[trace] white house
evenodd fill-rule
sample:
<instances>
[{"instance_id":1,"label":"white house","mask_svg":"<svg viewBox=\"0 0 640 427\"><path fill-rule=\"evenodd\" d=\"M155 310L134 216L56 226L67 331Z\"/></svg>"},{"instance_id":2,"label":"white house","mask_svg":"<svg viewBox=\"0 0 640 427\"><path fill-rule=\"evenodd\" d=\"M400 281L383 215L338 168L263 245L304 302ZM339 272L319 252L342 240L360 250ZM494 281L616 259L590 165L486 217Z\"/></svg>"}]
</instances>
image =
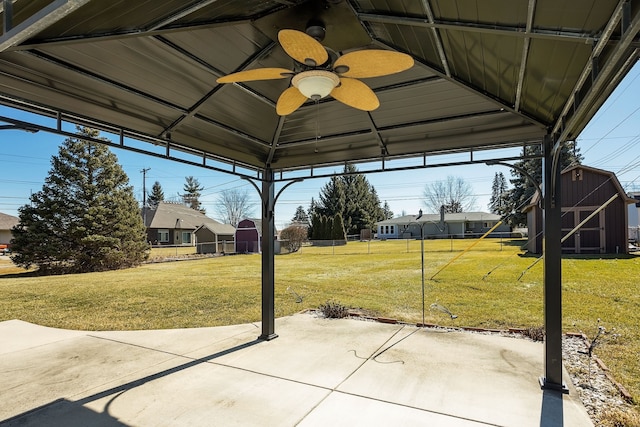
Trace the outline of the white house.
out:
<instances>
[{"instance_id":1,"label":"white house","mask_svg":"<svg viewBox=\"0 0 640 427\"><path fill-rule=\"evenodd\" d=\"M377 222L378 239L417 238L445 238L454 237L458 238L469 237L478 237L488 231L498 223L501 219L500 215L483 212L465 212L461 213L451 213L410 215ZM503 236L511 231L510 227L506 224L502 224L491 233L491 237Z\"/></svg>"}]
</instances>

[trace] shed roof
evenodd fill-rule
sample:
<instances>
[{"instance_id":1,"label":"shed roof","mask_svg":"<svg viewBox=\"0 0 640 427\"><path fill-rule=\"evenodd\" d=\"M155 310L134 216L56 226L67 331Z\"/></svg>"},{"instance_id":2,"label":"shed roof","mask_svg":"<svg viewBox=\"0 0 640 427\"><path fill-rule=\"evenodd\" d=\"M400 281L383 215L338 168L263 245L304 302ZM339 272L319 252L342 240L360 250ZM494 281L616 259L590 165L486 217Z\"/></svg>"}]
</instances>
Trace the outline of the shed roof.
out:
<instances>
[{"instance_id":1,"label":"shed roof","mask_svg":"<svg viewBox=\"0 0 640 427\"><path fill-rule=\"evenodd\" d=\"M107 130L124 137L129 136L152 143L148 151L171 158L177 150L194 154L204 166L220 162L234 172L243 167L259 176L266 169L283 172L348 162L377 161L465 150L515 146L538 142L547 133L564 140L575 138L639 57L640 0L482 0L241 0L166 0L110 1L107 7L103 0L32 0L8 2L11 10L2 10L0 45L0 103ZM338 55L371 47L409 53L416 62L411 69L394 75L364 79L380 100L381 106L372 113L350 108L328 96L316 106L310 101L289 116L279 117L274 110L277 98L290 84L289 79L217 85L216 78L235 71L267 67L294 68L294 62L276 41L279 29L305 30L311 20L321 21L327 31L323 44Z\"/></svg>"},{"instance_id":2,"label":"shed roof","mask_svg":"<svg viewBox=\"0 0 640 427\"><path fill-rule=\"evenodd\" d=\"M234 235L236 229L229 224L224 224L216 222L211 222L200 225L202 226L197 227L194 233L198 233L199 229L206 229L219 236L222 235Z\"/></svg>"},{"instance_id":3,"label":"shed roof","mask_svg":"<svg viewBox=\"0 0 640 427\"><path fill-rule=\"evenodd\" d=\"M579 164L566 167L561 173L563 175L569 173L574 170L579 169L608 177L618 194L621 200L628 204L636 203L636 200L627 195L614 172ZM532 197L529 204L523 208L522 212L527 212L535 206L537 206L540 201L540 194L537 190Z\"/></svg>"}]
</instances>

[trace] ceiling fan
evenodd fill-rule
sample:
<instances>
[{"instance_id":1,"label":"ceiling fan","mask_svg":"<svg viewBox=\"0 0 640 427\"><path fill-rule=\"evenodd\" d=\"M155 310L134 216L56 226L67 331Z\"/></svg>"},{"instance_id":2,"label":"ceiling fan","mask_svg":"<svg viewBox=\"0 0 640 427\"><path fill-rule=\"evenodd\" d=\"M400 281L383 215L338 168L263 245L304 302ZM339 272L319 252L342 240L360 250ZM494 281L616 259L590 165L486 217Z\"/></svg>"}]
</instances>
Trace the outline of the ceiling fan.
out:
<instances>
[{"instance_id":1,"label":"ceiling fan","mask_svg":"<svg viewBox=\"0 0 640 427\"><path fill-rule=\"evenodd\" d=\"M283 68L261 68L237 72L218 78L217 83L231 83L288 78L292 76L291 86L280 95L276 105L276 114L283 116L293 113L309 99L317 101L329 95L348 106L366 111L376 110L380 104L376 95L367 85L357 79L384 76L410 69L414 63L413 58L406 54L392 51L367 49L344 54L333 61L326 48L315 38L303 32L284 28L278 32L278 40L287 54L301 65L301 71L297 72Z\"/></svg>"}]
</instances>

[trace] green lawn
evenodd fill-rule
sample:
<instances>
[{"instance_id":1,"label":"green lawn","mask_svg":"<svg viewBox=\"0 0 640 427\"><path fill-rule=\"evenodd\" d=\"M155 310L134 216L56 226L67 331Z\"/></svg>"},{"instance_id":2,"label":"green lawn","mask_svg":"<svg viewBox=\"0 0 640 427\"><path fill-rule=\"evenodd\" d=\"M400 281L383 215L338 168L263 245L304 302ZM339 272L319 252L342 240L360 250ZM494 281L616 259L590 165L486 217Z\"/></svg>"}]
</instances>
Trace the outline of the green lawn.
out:
<instances>
[{"instance_id":1,"label":"green lawn","mask_svg":"<svg viewBox=\"0 0 640 427\"><path fill-rule=\"evenodd\" d=\"M10 268L0 269L0 321L15 318L52 327L95 330L172 328L222 325L259 321L261 306L260 255L237 255L189 261L147 264L138 268L112 272L42 277L18 274ZM358 307L378 315L415 323L423 321L420 241L376 241L372 242L351 242L345 246L317 248L304 246L300 253L276 256L276 316L284 316L334 300L351 307ZM542 263L538 263L518 280L519 276L535 261L536 257L524 256L520 248L523 241L489 240L480 243L430 280L445 264L471 244L473 240L425 240L425 322L445 325L500 328L541 326L543 322L543 294ZM611 369L616 379L626 386L636 399L640 398L640 283L640 258L626 256L608 257L566 257L563 262L564 331L582 331L591 337L595 332L598 318L607 329L620 334L618 340L605 342L596 352ZM442 312L429 310L430 305L437 302L459 316L454 320ZM296 303L296 293L304 298L302 303Z\"/></svg>"}]
</instances>

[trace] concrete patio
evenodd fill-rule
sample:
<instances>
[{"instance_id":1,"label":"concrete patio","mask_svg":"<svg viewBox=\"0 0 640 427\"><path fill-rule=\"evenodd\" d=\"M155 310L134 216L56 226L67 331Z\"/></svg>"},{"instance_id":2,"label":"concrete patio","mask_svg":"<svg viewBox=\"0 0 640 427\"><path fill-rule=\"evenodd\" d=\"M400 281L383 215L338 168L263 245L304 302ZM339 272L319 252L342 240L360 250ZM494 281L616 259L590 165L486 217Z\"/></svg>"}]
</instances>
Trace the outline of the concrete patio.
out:
<instances>
[{"instance_id":1,"label":"concrete patio","mask_svg":"<svg viewBox=\"0 0 640 427\"><path fill-rule=\"evenodd\" d=\"M359 426L393 425L416 426L586 426L593 425L572 386L569 394L541 390L537 379L543 371L543 345L531 341L500 336L444 331L349 319L338 320L318 318L313 314L300 314L276 320L277 339L267 342L257 340L260 324L192 329L114 332L88 332L51 329L16 320L0 322L0 425L14 426L185 426L224 425L271 426Z\"/></svg>"}]
</instances>

